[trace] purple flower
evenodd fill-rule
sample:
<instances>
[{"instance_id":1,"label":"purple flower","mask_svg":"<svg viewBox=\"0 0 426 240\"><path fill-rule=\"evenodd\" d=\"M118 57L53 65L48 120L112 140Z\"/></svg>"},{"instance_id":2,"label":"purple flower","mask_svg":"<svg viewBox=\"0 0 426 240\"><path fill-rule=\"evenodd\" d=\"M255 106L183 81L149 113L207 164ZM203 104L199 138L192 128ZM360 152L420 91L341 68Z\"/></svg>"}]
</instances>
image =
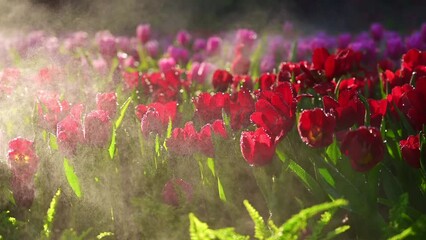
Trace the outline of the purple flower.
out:
<instances>
[{"instance_id":1,"label":"purple flower","mask_svg":"<svg viewBox=\"0 0 426 240\"><path fill-rule=\"evenodd\" d=\"M370 33L372 37L376 42L381 41L382 37L383 39L384 30L383 26L379 23L373 23L370 27Z\"/></svg>"},{"instance_id":2,"label":"purple flower","mask_svg":"<svg viewBox=\"0 0 426 240\"><path fill-rule=\"evenodd\" d=\"M350 43L352 39L352 37L350 33L343 33L338 36L337 41L338 48L342 49L347 48L347 47Z\"/></svg>"},{"instance_id":3,"label":"purple flower","mask_svg":"<svg viewBox=\"0 0 426 240\"><path fill-rule=\"evenodd\" d=\"M185 30L181 30L183 31L179 31L176 37L176 40L178 44L182 46L185 46L190 43L191 37L190 33Z\"/></svg>"},{"instance_id":4,"label":"purple flower","mask_svg":"<svg viewBox=\"0 0 426 240\"><path fill-rule=\"evenodd\" d=\"M140 42L144 44L145 43L150 39L151 35L151 26L148 24L139 24L136 30L136 34L137 38Z\"/></svg>"},{"instance_id":5,"label":"purple flower","mask_svg":"<svg viewBox=\"0 0 426 240\"><path fill-rule=\"evenodd\" d=\"M193 51L197 52L200 51L204 50L206 48L207 44L206 40L201 38L198 38L194 40L193 49Z\"/></svg>"},{"instance_id":6,"label":"purple flower","mask_svg":"<svg viewBox=\"0 0 426 240\"><path fill-rule=\"evenodd\" d=\"M247 46L253 46L257 38L257 34L253 30L247 29L239 29L237 32L237 43L239 44L243 44Z\"/></svg>"},{"instance_id":7,"label":"purple flower","mask_svg":"<svg viewBox=\"0 0 426 240\"><path fill-rule=\"evenodd\" d=\"M157 40L150 40L145 44L145 48L147 52L150 57L155 58L158 56L159 48L159 44Z\"/></svg>"},{"instance_id":8,"label":"purple flower","mask_svg":"<svg viewBox=\"0 0 426 240\"><path fill-rule=\"evenodd\" d=\"M178 63L185 64L188 62L189 58L189 53L187 49L181 47L169 46L167 50L168 54Z\"/></svg>"},{"instance_id":9,"label":"purple flower","mask_svg":"<svg viewBox=\"0 0 426 240\"><path fill-rule=\"evenodd\" d=\"M211 56L216 54L221 51L220 50L222 44L222 40L221 38L217 36L213 36L208 39L207 42L206 48L207 54Z\"/></svg>"},{"instance_id":10,"label":"purple flower","mask_svg":"<svg viewBox=\"0 0 426 240\"><path fill-rule=\"evenodd\" d=\"M400 59L403 53L405 53L406 50L403 42L401 38L399 37L395 37L386 40L386 56L394 60L396 60Z\"/></svg>"},{"instance_id":11,"label":"purple flower","mask_svg":"<svg viewBox=\"0 0 426 240\"><path fill-rule=\"evenodd\" d=\"M262 73L269 72L271 72L275 66L275 60L273 55L267 55L263 57L260 64L260 69Z\"/></svg>"}]
</instances>

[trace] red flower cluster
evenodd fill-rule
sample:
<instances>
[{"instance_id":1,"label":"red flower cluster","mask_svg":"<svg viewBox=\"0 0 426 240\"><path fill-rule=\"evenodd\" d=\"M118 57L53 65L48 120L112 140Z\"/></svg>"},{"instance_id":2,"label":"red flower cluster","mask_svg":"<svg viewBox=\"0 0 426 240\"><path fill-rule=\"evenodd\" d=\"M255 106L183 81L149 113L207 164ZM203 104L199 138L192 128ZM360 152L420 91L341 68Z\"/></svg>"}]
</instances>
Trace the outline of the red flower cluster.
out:
<instances>
[{"instance_id":1,"label":"red flower cluster","mask_svg":"<svg viewBox=\"0 0 426 240\"><path fill-rule=\"evenodd\" d=\"M212 139L212 133L223 138L227 138L228 135L225 129L224 123L220 120L216 120L213 124L207 124L201 128L200 132L197 132L192 122L187 122L183 128L175 128L172 133L172 137L167 140L167 147L169 151L175 154L183 156L191 155L197 152L200 152L209 157L214 157L214 145Z\"/></svg>"},{"instance_id":2,"label":"red flower cluster","mask_svg":"<svg viewBox=\"0 0 426 240\"><path fill-rule=\"evenodd\" d=\"M365 108L363 104L359 98L355 90L345 90L340 93L337 101L329 96L323 96L324 108L325 112L332 115L336 117L336 130L346 130L355 124L362 125L364 122Z\"/></svg>"},{"instance_id":3,"label":"red flower cluster","mask_svg":"<svg viewBox=\"0 0 426 240\"><path fill-rule=\"evenodd\" d=\"M326 77L330 79L339 77L345 74L356 72L359 67L362 56L360 52L356 52L349 48L340 50L335 54L330 54L326 49L322 48L318 48L314 50L312 59L313 65L314 70L323 70Z\"/></svg>"},{"instance_id":4,"label":"red flower cluster","mask_svg":"<svg viewBox=\"0 0 426 240\"><path fill-rule=\"evenodd\" d=\"M53 132L56 130L56 125L64 116L69 109L70 106L68 102L64 100L61 100L58 94L47 92L40 92L38 96L37 106L39 118L43 121L39 124L42 126Z\"/></svg>"},{"instance_id":5,"label":"red flower cluster","mask_svg":"<svg viewBox=\"0 0 426 240\"><path fill-rule=\"evenodd\" d=\"M250 118L257 126L265 129L269 135L278 140L284 138L294 125L295 117L297 100L296 100L293 88L291 84L287 82L282 82L271 91L260 91L258 96L259 100L255 103L255 111Z\"/></svg>"},{"instance_id":6,"label":"red flower cluster","mask_svg":"<svg viewBox=\"0 0 426 240\"><path fill-rule=\"evenodd\" d=\"M153 132L159 134L163 134L166 130L170 120L171 120L174 125L176 123L177 103L176 101L171 101L173 102L163 103L155 102L148 105L138 105L136 108L136 113L137 117L141 120L141 129L143 134L147 135Z\"/></svg>"}]
</instances>

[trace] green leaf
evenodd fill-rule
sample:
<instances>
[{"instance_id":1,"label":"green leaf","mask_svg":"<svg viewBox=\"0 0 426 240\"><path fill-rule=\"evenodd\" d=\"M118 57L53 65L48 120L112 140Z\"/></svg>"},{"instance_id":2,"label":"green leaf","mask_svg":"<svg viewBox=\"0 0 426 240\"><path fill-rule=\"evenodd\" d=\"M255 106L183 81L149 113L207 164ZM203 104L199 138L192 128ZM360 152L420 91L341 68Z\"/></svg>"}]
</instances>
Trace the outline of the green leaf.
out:
<instances>
[{"instance_id":1,"label":"green leaf","mask_svg":"<svg viewBox=\"0 0 426 240\"><path fill-rule=\"evenodd\" d=\"M424 171L426 171L426 131L426 125L423 125L423 132L422 130L419 134L420 142L420 163L423 170Z\"/></svg>"},{"instance_id":2,"label":"green leaf","mask_svg":"<svg viewBox=\"0 0 426 240\"><path fill-rule=\"evenodd\" d=\"M58 150L58 148L57 139L55 135L51 133L49 133L49 145L52 150Z\"/></svg>"},{"instance_id":3,"label":"green leaf","mask_svg":"<svg viewBox=\"0 0 426 240\"><path fill-rule=\"evenodd\" d=\"M132 97L129 97L122 105L120 108L120 114L116 121L115 122L112 131L111 139L109 149L108 147L108 152L111 159L113 159L116 152L116 134L117 130L120 126L124 118L126 112L132 100Z\"/></svg>"},{"instance_id":4,"label":"green leaf","mask_svg":"<svg viewBox=\"0 0 426 240\"><path fill-rule=\"evenodd\" d=\"M114 236L114 233L110 232L101 232L103 233L99 233L96 238L97 239L102 239L109 236Z\"/></svg>"},{"instance_id":5,"label":"green leaf","mask_svg":"<svg viewBox=\"0 0 426 240\"><path fill-rule=\"evenodd\" d=\"M222 117L225 127L228 128L230 127L230 119L228 115L225 110L225 109L222 108Z\"/></svg>"},{"instance_id":6,"label":"green leaf","mask_svg":"<svg viewBox=\"0 0 426 240\"><path fill-rule=\"evenodd\" d=\"M156 134L155 141L155 152L158 158L160 155L160 141L159 136L160 135Z\"/></svg>"},{"instance_id":7,"label":"green leaf","mask_svg":"<svg viewBox=\"0 0 426 240\"><path fill-rule=\"evenodd\" d=\"M313 229L312 232L311 237L310 235L309 240L314 240L321 239L321 234L325 226L328 225L332 218L333 214L328 211L325 211L321 216L320 220L317 221L317 223Z\"/></svg>"},{"instance_id":8,"label":"green leaf","mask_svg":"<svg viewBox=\"0 0 426 240\"><path fill-rule=\"evenodd\" d=\"M285 154L277 147L275 152L279 159L284 163L285 163L286 159Z\"/></svg>"},{"instance_id":9,"label":"green leaf","mask_svg":"<svg viewBox=\"0 0 426 240\"><path fill-rule=\"evenodd\" d=\"M120 114L116 121L115 122L115 127L117 130L120 126L124 118L126 112L129 106L132 101L132 97L129 97L122 105L120 108Z\"/></svg>"},{"instance_id":10,"label":"green leaf","mask_svg":"<svg viewBox=\"0 0 426 240\"><path fill-rule=\"evenodd\" d=\"M109 148L108 147L108 152L111 159L113 159L116 151L116 130L114 125L112 132L111 141Z\"/></svg>"},{"instance_id":11,"label":"green leaf","mask_svg":"<svg viewBox=\"0 0 426 240\"><path fill-rule=\"evenodd\" d=\"M295 162L291 160L288 166L291 171L296 174L299 178L304 184L308 190L312 192L315 196L318 196L323 195L322 191L319 184L318 184L316 180L299 165Z\"/></svg>"},{"instance_id":12,"label":"green leaf","mask_svg":"<svg viewBox=\"0 0 426 240\"><path fill-rule=\"evenodd\" d=\"M326 182L334 188L335 188L335 182L333 178L329 172L326 168L319 168L318 171L322 177L323 177Z\"/></svg>"},{"instance_id":13,"label":"green leaf","mask_svg":"<svg viewBox=\"0 0 426 240\"><path fill-rule=\"evenodd\" d=\"M224 203L225 202L227 201L226 197L225 192L222 185L220 180L218 176L217 178L218 190L220 201L221 199Z\"/></svg>"},{"instance_id":14,"label":"green leaf","mask_svg":"<svg viewBox=\"0 0 426 240\"><path fill-rule=\"evenodd\" d=\"M327 155L330 159L335 166L337 162L341 157L341 152L336 139L335 137L334 140L332 144L327 147L326 152Z\"/></svg>"},{"instance_id":15,"label":"green leaf","mask_svg":"<svg viewBox=\"0 0 426 240\"><path fill-rule=\"evenodd\" d=\"M206 223L202 222L192 213L189 214L190 226L189 225L190 239L193 240L248 240L250 236L244 236L239 234L235 232L234 228L226 228L214 230L210 229Z\"/></svg>"},{"instance_id":16,"label":"green leaf","mask_svg":"<svg viewBox=\"0 0 426 240\"><path fill-rule=\"evenodd\" d=\"M50 239L51 235L52 226L56 212L56 208L58 200L61 194L61 189L58 189L56 193L52 199L50 203L50 205L47 211L47 213L46 217L44 221L43 230L43 234L46 239Z\"/></svg>"},{"instance_id":17,"label":"green leaf","mask_svg":"<svg viewBox=\"0 0 426 240\"><path fill-rule=\"evenodd\" d=\"M337 199L337 200L312 206L312 207L301 210L300 212L294 215L281 226L278 232L270 239L298 239L300 231L306 229L309 219L318 214L322 212L331 210L340 207L345 206L349 203L343 199Z\"/></svg>"},{"instance_id":18,"label":"green leaf","mask_svg":"<svg viewBox=\"0 0 426 240\"><path fill-rule=\"evenodd\" d=\"M68 159L64 158L64 167L65 173L68 183L77 197L80 198L81 198L82 194L78 178L74 171L74 169L69 163Z\"/></svg>"},{"instance_id":19,"label":"green leaf","mask_svg":"<svg viewBox=\"0 0 426 240\"><path fill-rule=\"evenodd\" d=\"M211 172L213 176L217 176L215 174L215 163L213 158L207 158L207 165Z\"/></svg>"},{"instance_id":20,"label":"green leaf","mask_svg":"<svg viewBox=\"0 0 426 240\"><path fill-rule=\"evenodd\" d=\"M362 94L358 94L359 99L360 99L363 104L365 108L364 125L366 126L370 126L370 119L371 113L369 104L367 100Z\"/></svg>"},{"instance_id":21,"label":"green leaf","mask_svg":"<svg viewBox=\"0 0 426 240\"><path fill-rule=\"evenodd\" d=\"M171 117L169 117L169 120L167 128L166 139L170 138L172 134L172 130L173 124Z\"/></svg>"},{"instance_id":22,"label":"green leaf","mask_svg":"<svg viewBox=\"0 0 426 240\"><path fill-rule=\"evenodd\" d=\"M328 233L324 239L327 240L332 239L345 232L350 229L350 226L348 225L345 225L341 226Z\"/></svg>"},{"instance_id":23,"label":"green leaf","mask_svg":"<svg viewBox=\"0 0 426 240\"><path fill-rule=\"evenodd\" d=\"M255 231L255 235L254 237L260 240L265 239L269 237L271 233L268 229L263 219L255 208L250 204L248 200L244 200L243 203L245 206L251 218L254 223Z\"/></svg>"}]
</instances>

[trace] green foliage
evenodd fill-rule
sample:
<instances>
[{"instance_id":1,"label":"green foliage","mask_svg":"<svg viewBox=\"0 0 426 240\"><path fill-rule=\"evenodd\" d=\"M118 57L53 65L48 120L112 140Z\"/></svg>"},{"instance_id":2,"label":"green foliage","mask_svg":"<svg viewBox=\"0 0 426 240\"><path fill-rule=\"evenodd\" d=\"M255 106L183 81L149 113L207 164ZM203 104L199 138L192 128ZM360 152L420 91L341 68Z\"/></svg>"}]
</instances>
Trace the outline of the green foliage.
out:
<instances>
[{"instance_id":1,"label":"green foliage","mask_svg":"<svg viewBox=\"0 0 426 240\"><path fill-rule=\"evenodd\" d=\"M127 110L129 106L132 101L132 96L130 96L122 105L120 108L120 113L117 119L114 124L109 148L108 149L109 154L111 159L113 159L116 151L116 132L117 130L121 125Z\"/></svg>"},{"instance_id":2,"label":"green foliage","mask_svg":"<svg viewBox=\"0 0 426 240\"><path fill-rule=\"evenodd\" d=\"M3 239L3 237L7 237L7 239L18 239L18 233L19 227L21 224L17 219L11 216L10 215L10 211L3 211L1 212L0 213L0 239Z\"/></svg>"},{"instance_id":3,"label":"green foliage","mask_svg":"<svg viewBox=\"0 0 426 240\"><path fill-rule=\"evenodd\" d=\"M393 240L412 239L425 239L426 237L426 215L421 215L414 223L414 224L409 227L405 229L400 233L390 238L389 239L389 240Z\"/></svg>"},{"instance_id":4,"label":"green foliage","mask_svg":"<svg viewBox=\"0 0 426 240\"><path fill-rule=\"evenodd\" d=\"M302 210L288 220L281 226L277 230L270 239L298 239L301 231L306 229L308 225L308 220L318 214L322 212L326 211L340 207L345 206L348 204L346 200L340 199L334 200L336 201L321 204L313 206L309 208ZM325 223L320 223L323 224Z\"/></svg>"},{"instance_id":5,"label":"green foliage","mask_svg":"<svg viewBox=\"0 0 426 240\"><path fill-rule=\"evenodd\" d=\"M268 229L264 221L264 220L253 206L246 200L244 200L244 204L254 224L255 231L255 235L254 237L258 239L265 239L271 235L271 233Z\"/></svg>"},{"instance_id":6,"label":"green foliage","mask_svg":"<svg viewBox=\"0 0 426 240\"><path fill-rule=\"evenodd\" d=\"M312 193L317 196L321 196L324 194L323 193L320 186L316 180L304 169L294 161L290 161L288 167L292 172L296 174L297 177L301 180L308 190L312 192Z\"/></svg>"},{"instance_id":7,"label":"green foliage","mask_svg":"<svg viewBox=\"0 0 426 240\"><path fill-rule=\"evenodd\" d=\"M311 240L324 239L332 239L348 230L350 227L346 225L338 227L331 231L324 233L324 229L331 221L335 211L338 208L347 205L347 201L342 199L337 199L335 201L321 204L310 207L303 210L293 216L278 228L270 218L267 225L263 218L255 208L245 199L243 202L254 224L254 237L259 240L292 239L299 239L301 232L307 229L309 220L319 213L324 212L321 217L313 227L312 234L307 238ZM229 239L249 239L249 237L236 234L233 228L226 228L215 230L209 229L208 225L202 222L192 213L189 214L190 224L190 236L191 240Z\"/></svg>"},{"instance_id":8,"label":"green foliage","mask_svg":"<svg viewBox=\"0 0 426 240\"><path fill-rule=\"evenodd\" d=\"M85 231L81 234L80 235L73 229L67 229L63 231L60 238L58 239L63 240L83 240L88 239L88 236L91 231L91 229L89 229Z\"/></svg>"},{"instance_id":9,"label":"green foliage","mask_svg":"<svg viewBox=\"0 0 426 240\"><path fill-rule=\"evenodd\" d=\"M46 217L44 221L42 237L44 239L50 239L51 237L52 227L54 219L56 212L56 208L58 201L59 198L61 194L61 189L58 189L56 193L53 197L50 203L50 205L47 211Z\"/></svg>"},{"instance_id":10,"label":"green foliage","mask_svg":"<svg viewBox=\"0 0 426 240\"><path fill-rule=\"evenodd\" d=\"M69 162L67 158L64 158L64 164L63 162L65 174L67 179L68 183L75 194L78 198L81 198L82 194L81 188L80 186L79 179L76 174L73 167L69 164Z\"/></svg>"},{"instance_id":11,"label":"green foliage","mask_svg":"<svg viewBox=\"0 0 426 240\"><path fill-rule=\"evenodd\" d=\"M193 240L248 240L250 236L245 236L237 234L234 230L234 228L224 228L216 230L209 229L208 225L207 224L202 222L192 213L189 214L190 225L189 229L190 235L190 239Z\"/></svg>"},{"instance_id":12,"label":"green foliage","mask_svg":"<svg viewBox=\"0 0 426 240\"><path fill-rule=\"evenodd\" d=\"M336 139L334 137L334 139L333 143L329 145L326 149L326 153L328 157L335 166L337 162L341 157L341 152Z\"/></svg>"}]
</instances>

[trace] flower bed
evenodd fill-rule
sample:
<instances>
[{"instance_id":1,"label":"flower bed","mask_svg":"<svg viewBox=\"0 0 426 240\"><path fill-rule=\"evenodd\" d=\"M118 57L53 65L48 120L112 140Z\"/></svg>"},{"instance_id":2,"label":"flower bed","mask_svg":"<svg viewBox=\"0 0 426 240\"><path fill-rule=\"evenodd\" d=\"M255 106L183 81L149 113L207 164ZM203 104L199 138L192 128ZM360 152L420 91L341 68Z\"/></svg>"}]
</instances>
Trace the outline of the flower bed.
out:
<instances>
[{"instance_id":1,"label":"flower bed","mask_svg":"<svg viewBox=\"0 0 426 240\"><path fill-rule=\"evenodd\" d=\"M426 137L426 50L426 25L408 37L386 30L379 24L372 24L370 31L358 34L298 36L286 23L285 33L260 34L248 29L201 38L183 30L172 41L168 36L154 37L149 24L138 25L135 37L114 36L109 31L99 32L93 37L83 31L56 37L40 31L17 38L5 38L0 49L5 53L2 57L0 135L4 158L0 158L0 239L102 239L249 239L251 235L258 239L386 239L421 238L425 236L426 212Z\"/></svg>"}]
</instances>

